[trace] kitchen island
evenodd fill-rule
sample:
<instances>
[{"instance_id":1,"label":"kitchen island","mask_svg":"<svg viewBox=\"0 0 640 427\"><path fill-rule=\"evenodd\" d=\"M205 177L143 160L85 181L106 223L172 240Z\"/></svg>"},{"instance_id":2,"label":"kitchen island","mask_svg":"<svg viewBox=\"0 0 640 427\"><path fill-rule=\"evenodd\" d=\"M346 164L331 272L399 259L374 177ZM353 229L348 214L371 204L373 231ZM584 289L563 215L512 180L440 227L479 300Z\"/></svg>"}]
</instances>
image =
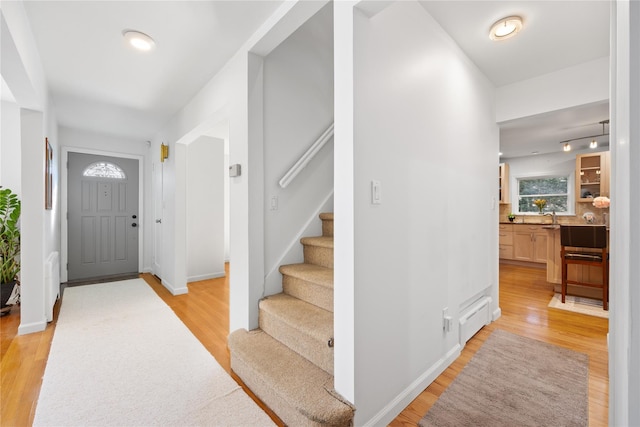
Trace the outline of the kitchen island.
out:
<instances>
[{"instance_id":1,"label":"kitchen island","mask_svg":"<svg viewBox=\"0 0 640 427\"><path fill-rule=\"evenodd\" d=\"M554 291L560 294L562 279L562 263L560 254L561 250L560 225L549 225L544 227L548 232L547 241L547 281L554 284ZM601 267L595 266L570 264L567 271L568 279L598 284L602 284L602 272ZM568 284L567 294L587 297L597 299L602 299L602 291L597 288L593 288L582 286ZM607 243L608 241L608 230L607 232Z\"/></svg>"},{"instance_id":2,"label":"kitchen island","mask_svg":"<svg viewBox=\"0 0 640 427\"><path fill-rule=\"evenodd\" d=\"M546 269L547 282L554 284L554 291L560 294L562 268L561 259L560 224L540 223L525 223L499 222L499 254L501 262L527 265ZM574 265L568 265L568 279L573 280L596 283L602 283L602 273L598 266ZM568 285L568 294L587 297L601 300L601 293L599 289L576 285Z\"/></svg>"}]
</instances>

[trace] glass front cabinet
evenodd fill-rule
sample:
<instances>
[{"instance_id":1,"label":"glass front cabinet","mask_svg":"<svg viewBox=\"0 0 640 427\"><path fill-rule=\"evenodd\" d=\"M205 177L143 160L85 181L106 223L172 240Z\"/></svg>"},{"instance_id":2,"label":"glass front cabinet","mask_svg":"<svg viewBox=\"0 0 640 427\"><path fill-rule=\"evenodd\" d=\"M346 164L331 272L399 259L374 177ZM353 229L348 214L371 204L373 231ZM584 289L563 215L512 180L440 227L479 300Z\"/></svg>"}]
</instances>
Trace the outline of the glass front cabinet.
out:
<instances>
[{"instance_id":1,"label":"glass front cabinet","mask_svg":"<svg viewBox=\"0 0 640 427\"><path fill-rule=\"evenodd\" d=\"M590 202L594 197L604 196L609 197L610 156L609 151L596 153L576 155L576 202Z\"/></svg>"}]
</instances>

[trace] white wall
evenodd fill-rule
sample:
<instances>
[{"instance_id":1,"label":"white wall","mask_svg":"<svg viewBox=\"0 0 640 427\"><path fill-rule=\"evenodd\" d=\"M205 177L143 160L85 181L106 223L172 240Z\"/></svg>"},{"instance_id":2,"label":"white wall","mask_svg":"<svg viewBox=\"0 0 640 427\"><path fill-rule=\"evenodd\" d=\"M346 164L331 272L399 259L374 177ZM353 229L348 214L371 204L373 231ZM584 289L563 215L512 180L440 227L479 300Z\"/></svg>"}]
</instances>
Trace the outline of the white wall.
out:
<instances>
[{"instance_id":1,"label":"white wall","mask_svg":"<svg viewBox=\"0 0 640 427\"><path fill-rule=\"evenodd\" d=\"M2 39L2 76L20 108L20 165L13 170L21 176L20 188L22 203L21 229L21 320L18 333L23 334L45 330L46 323L44 263L50 253L60 249L59 163L60 146L57 137L57 125L54 108L50 100L45 77L33 34L22 2L3 2L0 10ZM44 209L44 143L47 137L53 149L53 161L51 167L53 178L53 208L49 211Z\"/></svg>"},{"instance_id":2,"label":"white wall","mask_svg":"<svg viewBox=\"0 0 640 427\"><path fill-rule=\"evenodd\" d=\"M450 363L459 352L457 320L462 306L483 293L494 297L492 310L497 313L497 189L495 183L499 134L495 119L494 88L425 10L416 2L401 1L369 19L357 11L354 27L354 130L353 134L354 242L354 305L351 309L355 334L354 402L357 408L355 424L386 425ZM342 218L339 191L351 178L336 174L336 216ZM450 333L442 332L442 311L447 306L456 326ZM382 204L371 204L371 180L381 181ZM336 288L349 285L348 281L336 270ZM336 56L336 72L342 72ZM339 235L336 246L343 241Z\"/></svg>"},{"instance_id":3,"label":"white wall","mask_svg":"<svg viewBox=\"0 0 640 427\"><path fill-rule=\"evenodd\" d=\"M254 195L264 193L262 166L262 157L254 158L262 149L262 140L249 139L249 93L253 91L257 81L255 70L250 70L249 57L253 50L265 56L323 6L326 2L292 2L284 3L261 27L229 61L164 128L159 131L152 141L152 151L156 153L161 142L170 145L170 152L176 153L164 165L163 256L163 284L173 293L186 291L186 243L181 240L186 234L186 223L188 219L181 203L186 201L186 186L183 169L186 158L180 148L206 133L212 126L226 119L229 123L229 164L241 164L242 176L229 179L230 220L230 330L241 328L252 329L257 326L258 311L257 304L262 295L264 282L263 225L263 198Z\"/></svg>"},{"instance_id":4,"label":"white wall","mask_svg":"<svg viewBox=\"0 0 640 427\"><path fill-rule=\"evenodd\" d=\"M224 140L206 136L201 136L187 146L187 215L189 219L187 223L187 274L189 282L224 276L224 176L226 172L224 168Z\"/></svg>"},{"instance_id":5,"label":"white wall","mask_svg":"<svg viewBox=\"0 0 640 427\"><path fill-rule=\"evenodd\" d=\"M526 80L499 87L496 92L497 105L496 120L499 123L510 120L578 106L601 102L609 100L609 56Z\"/></svg>"},{"instance_id":6,"label":"white wall","mask_svg":"<svg viewBox=\"0 0 640 427\"><path fill-rule=\"evenodd\" d=\"M224 204L225 208L224 213L224 258L225 262L230 262L230 210L229 187L230 178L228 172L225 172L224 177ZM224 171L228 171L229 166L228 141L228 137L225 141L225 145L226 149L224 157Z\"/></svg>"},{"instance_id":7,"label":"white wall","mask_svg":"<svg viewBox=\"0 0 640 427\"><path fill-rule=\"evenodd\" d=\"M264 58L263 138L264 142L264 230L266 289L266 295L282 292L282 278L278 268L291 245L293 249L285 263L302 262L302 247L299 243L299 234L310 220L316 226L314 231L318 235L322 224L315 214L333 189L333 140L329 141L303 171L283 190L277 183L333 121L333 10L331 2L319 12ZM272 198L277 198L277 209L271 209ZM332 212L332 205L327 208Z\"/></svg>"},{"instance_id":8,"label":"white wall","mask_svg":"<svg viewBox=\"0 0 640 427\"><path fill-rule=\"evenodd\" d=\"M0 112L1 116L0 121L0 184L5 188L9 188L14 193L21 197L21 177L20 175L21 155L20 140L21 142L20 127L20 110L19 106L12 102L2 101Z\"/></svg>"},{"instance_id":9,"label":"white wall","mask_svg":"<svg viewBox=\"0 0 640 427\"><path fill-rule=\"evenodd\" d=\"M640 2L635 1L627 2L612 2L612 65L611 140L612 168L610 266L610 298L609 375L610 379L609 396L609 426L640 426L640 322L640 222L637 215L640 210L640 135L640 37Z\"/></svg>"},{"instance_id":10,"label":"white wall","mask_svg":"<svg viewBox=\"0 0 640 427\"><path fill-rule=\"evenodd\" d=\"M61 126L59 130L59 141L63 150L60 157L64 165L67 161L66 152L80 152L118 157L141 158L139 176L143 187L141 193L143 210L139 214L139 221L141 237L139 241L142 246L142 257L140 261L141 271L146 272L151 271L151 259L153 252L153 219L152 167L151 147L144 141L78 129ZM67 262L66 236L62 236L62 266ZM63 267L61 280L66 281L67 273ZM61 206L62 217L66 214L67 206ZM63 223L62 232L66 234L66 228ZM66 185L66 180L62 180L61 185Z\"/></svg>"},{"instance_id":11,"label":"white wall","mask_svg":"<svg viewBox=\"0 0 640 427\"><path fill-rule=\"evenodd\" d=\"M334 221L334 336L336 344L334 348L334 388L350 402L355 402L355 358L356 344L355 340L354 291L354 169L354 123L353 119L354 107L354 9L355 1L334 2L334 99L335 128L334 141L334 216L340 220Z\"/></svg>"}]
</instances>

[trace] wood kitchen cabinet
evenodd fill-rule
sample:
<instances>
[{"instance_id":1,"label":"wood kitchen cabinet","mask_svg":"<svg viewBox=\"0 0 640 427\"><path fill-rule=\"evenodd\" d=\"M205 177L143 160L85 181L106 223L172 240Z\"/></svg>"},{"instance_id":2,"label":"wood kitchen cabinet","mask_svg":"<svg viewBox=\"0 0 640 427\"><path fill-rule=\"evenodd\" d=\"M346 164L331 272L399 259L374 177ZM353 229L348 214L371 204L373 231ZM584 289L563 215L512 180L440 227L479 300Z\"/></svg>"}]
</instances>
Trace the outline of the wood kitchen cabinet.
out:
<instances>
[{"instance_id":1,"label":"wood kitchen cabinet","mask_svg":"<svg viewBox=\"0 0 640 427\"><path fill-rule=\"evenodd\" d=\"M610 183L609 184L610 170L610 156L608 151L596 153L584 154L576 156L576 175L575 179L576 185L576 202L591 202L595 197L602 196L609 197Z\"/></svg>"},{"instance_id":2,"label":"wood kitchen cabinet","mask_svg":"<svg viewBox=\"0 0 640 427\"><path fill-rule=\"evenodd\" d=\"M547 263L547 231L539 225L515 224L513 227L513 260L541 263Z\"/></svg>"},{"instance_id":3,"label":"wood kitchen cabinet","mask_svg":"<svg viewBox=\"0 0 640 427\"><path fill-rule=\"evenodd\" d=\"M509 203L509 167L507 163L499 163L499 203Z\"/></svg>"},{"instance_id":4,"label":"wood kitchen cabinet","mask_svg":"<svg viewBox=\"0 0 640 427\"><path fill-rule=\"evenodd\" d=\"M502 259L513 260L513 224L499 224L499 258Z\"/></svg>"}]
</instances>

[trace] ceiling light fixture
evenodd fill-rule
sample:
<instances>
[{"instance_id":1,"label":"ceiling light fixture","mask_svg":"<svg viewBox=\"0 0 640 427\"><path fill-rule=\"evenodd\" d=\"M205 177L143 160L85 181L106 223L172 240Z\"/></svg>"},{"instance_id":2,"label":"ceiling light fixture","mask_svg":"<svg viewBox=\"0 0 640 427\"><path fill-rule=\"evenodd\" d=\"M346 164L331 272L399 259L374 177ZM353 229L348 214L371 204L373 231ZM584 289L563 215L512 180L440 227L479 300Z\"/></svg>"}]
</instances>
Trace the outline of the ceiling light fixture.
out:
<instances>
[{"instance_id":1,"label":"ceiling light fixture","mask_svg":"<svg viewBox=\"0 0 640 427\"><path fill-rule=\"evenodd\" d=\"M598 123L602 125L602 133L598 135L593 135L582 137L574 138L562 141L560 141L560 144L563 144L563 148L564 152L572 150L571 149L569 142L581 140L586 139L592 139L589 145L590 149L594 149L598 147L598 142L595 138L603 136L607 136L610 134L607 132L605 132L605 125L609 124L609 118Z\"/></svg>"},{"instance_id":2,"label":"ceiling light fixture","mask_svg":"<svg viewBox=\"0 0 640 427\"><path fill-rule=\"evenodd\" d=\"M523 23L522 18L518 16L511 16L502 19L498 21L491 26L489 36L491 40L503 40L511 37L515 35L522 29Z\"/></svg>"},{"instance_id":3,"label":"ceiling light fixture","mask_svg":"<svg viewBox=\"0 0 640 427\"><path fill-rule=\"evenodd\" d=\"M138 31L132 30L124 30L122 33L124 37L131 46L138 50L143 51L150 51L154 49L155 45L155 41L148 35Z\"/></svg>"}]
</instances>

